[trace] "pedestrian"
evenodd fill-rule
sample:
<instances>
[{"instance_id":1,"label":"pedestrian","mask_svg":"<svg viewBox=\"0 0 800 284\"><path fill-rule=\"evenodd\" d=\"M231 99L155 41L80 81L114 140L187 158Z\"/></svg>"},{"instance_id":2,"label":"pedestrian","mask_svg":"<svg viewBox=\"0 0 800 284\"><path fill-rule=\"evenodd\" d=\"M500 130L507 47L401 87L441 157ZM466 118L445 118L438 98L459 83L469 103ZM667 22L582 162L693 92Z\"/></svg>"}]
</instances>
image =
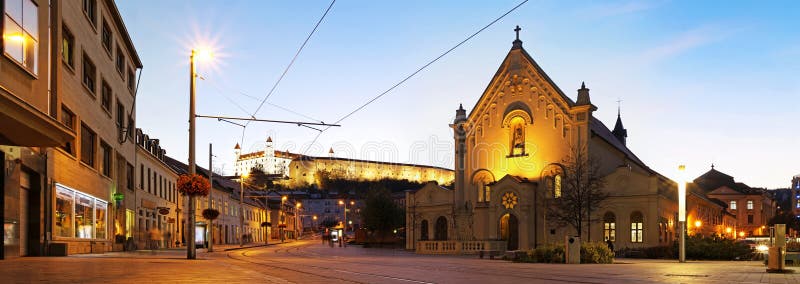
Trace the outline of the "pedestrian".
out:
<instances>
[{"instance_id":1,"label":"pedestrian","mask_svg":"<svg viewBox=\"0 0 800 284\"><path fill-rule=\"evenodd\" d=\"M606 238L606 243L611 252L614 253L614 245L612 241L608 238Z\"/></svg>"}]
</instances>

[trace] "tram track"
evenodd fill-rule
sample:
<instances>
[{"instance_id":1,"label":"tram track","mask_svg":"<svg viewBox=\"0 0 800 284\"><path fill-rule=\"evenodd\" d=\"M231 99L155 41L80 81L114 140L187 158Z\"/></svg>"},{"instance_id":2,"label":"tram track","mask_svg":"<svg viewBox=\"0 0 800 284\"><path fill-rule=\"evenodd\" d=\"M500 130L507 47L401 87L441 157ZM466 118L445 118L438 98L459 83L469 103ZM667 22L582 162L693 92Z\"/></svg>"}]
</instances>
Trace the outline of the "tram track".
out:
<instances>
[{"instance_id":1,"label":"tram track","mask_svg":"<svg viewBox=\"0 0 800 284\"><path fill-rule=\"evenodd\" d=\"M303 268L289 267L287 266L296 266L298 264L274 258L270 258L268 262L256 260L259 259L249 255L250 251L265 250L262 248L255 248L251 249L247 249L237 252L229 252L225 255L230 259L255 265L262 267L266 267L294 272L303 274L316 276L325 279L336 280L351 283L376 283L373 281L366 282L338 276L338 275L345 274L370 277L397 282L427 284L433 284L433 282L429 282L406 278L380 274L363 272L346 269L328 267L310 264L302 264ZM284 248L277 248L271 251L277 255L282 252L288 255L299 256L290 252L291 249L297 250L311 245L297 245Z\"/></svg>"}]
</instances>

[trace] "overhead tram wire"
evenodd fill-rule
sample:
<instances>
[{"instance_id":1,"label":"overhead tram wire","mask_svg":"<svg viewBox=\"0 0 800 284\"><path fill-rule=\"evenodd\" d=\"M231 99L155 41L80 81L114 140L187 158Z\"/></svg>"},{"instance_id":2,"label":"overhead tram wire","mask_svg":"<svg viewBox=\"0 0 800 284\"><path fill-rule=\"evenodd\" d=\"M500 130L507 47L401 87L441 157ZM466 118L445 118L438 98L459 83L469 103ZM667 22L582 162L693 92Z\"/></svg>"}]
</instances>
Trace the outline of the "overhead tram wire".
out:
<instances>
[{"instance_id":1,"label":"overhead tram wire","mask_svg":"<svg viewBox=\"0 0 800 284\"><path fill-rule=\"evenodd\" d=\"M321 23L329 12L337 0L333 0L327 8L324 13L317 22L312 30L299 48L290 62L284 70L281 75L264 98L256 109L252 114L253 118L260 110L264 104L267 100L274 92L277 87L288 72L310 39L316 31ZM245 124L249 124L249 122Z\"/></svg>"},{"instance_id":2,"label":"overhead tram wire","mask_svg":"<svg viewBox=\"0 0 800 284\"><path fill-rule=\"evenodd\" d=\"M217 89L223 97L241 110L251 118L257 118L254 116L248 114L251 113L246 110L239 104L234 101L230 96L226 95L226 93L223 89L224 86L220 86L215 81L205 80L206 82L210 82L215 89ZM324 123L324 121L312 117L296 111L286 107L269 102L267 104L290 113L318 122ZM233 88L228 87L231 91L227 93L235 93L244 97L255 100L261 100L242 91L238 91L231 89ZM312 129L318 130L314 128Z\"/></svg>"},{"instance_id":3,"label":"overhead tram wire","mask_svg":"<svg viewBox=\"0 0 800 284\"><path fill-rule=\"evenodd\" d=\"M435 58L416 70L383 92L371 99L332 124L338 124L375 101L387 94L413 77L454 50L462 45L506 16L517 9L524 4L528 2L528 0L524 0L485 26L469 36L454 46ZM327 131L331 126L322 129L312 141L303 153L304 156L307 152L318 139L324 131Z\"/></svg>"}]
</instances>

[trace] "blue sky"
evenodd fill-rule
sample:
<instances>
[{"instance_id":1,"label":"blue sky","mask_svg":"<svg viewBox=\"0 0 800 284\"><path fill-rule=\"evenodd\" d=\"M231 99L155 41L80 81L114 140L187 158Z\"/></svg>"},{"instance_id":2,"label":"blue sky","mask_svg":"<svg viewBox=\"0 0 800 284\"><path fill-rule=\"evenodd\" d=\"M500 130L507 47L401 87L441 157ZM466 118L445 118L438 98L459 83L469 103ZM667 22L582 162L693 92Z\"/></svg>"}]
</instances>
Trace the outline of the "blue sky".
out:
<instances>
[{"instance_id":1,"label":"blue sky","mask_svg":"<svg viewBox=\"0 0 800 284\"><path fill-rule=\"evenodd\" d=\"M616 115L618 98L622 100L623 121L629 133L628 146L653 169L672 177L678 164L685 163L693 177L708 170L712 162L721 170L754 187L789 187L791 176L800 173L800 136L797 131L800 94L797 75L800 70L800 22L793 13L800 8L798 1L530 1L403 85L321 135L315 144L309 147L317 132L292 125L253 123L246 130L244 150L256 150L268 135L274 136L276 148L323 156L331 146L342 157L428 164L452 168L452 134L448 126L459 103L472 108L510 48L515 24L521 26L523 45L564 92L574 98L582 80L586 82L598 111L594 115L612 128ZM322 1L119 1L117 2L144 66L137 102L137 126L159 139L171 157L185 161L187 153L188 81L188 55L193 46L212 46L216 55L213 62L199 64L198 71L205 80L197 81L198 114L248 116L270 89L330 2ZM288 74L256 117L268 119L336 121L520 2L516 1L347 1L337 1ZM214 143L216 155L215 167L232 171L233 147L241 139L241 128L214 120L198 119L198 164L208 165L207 143ZM299 116L271 104L305 115Z\"/></svg>"}]
</instances>

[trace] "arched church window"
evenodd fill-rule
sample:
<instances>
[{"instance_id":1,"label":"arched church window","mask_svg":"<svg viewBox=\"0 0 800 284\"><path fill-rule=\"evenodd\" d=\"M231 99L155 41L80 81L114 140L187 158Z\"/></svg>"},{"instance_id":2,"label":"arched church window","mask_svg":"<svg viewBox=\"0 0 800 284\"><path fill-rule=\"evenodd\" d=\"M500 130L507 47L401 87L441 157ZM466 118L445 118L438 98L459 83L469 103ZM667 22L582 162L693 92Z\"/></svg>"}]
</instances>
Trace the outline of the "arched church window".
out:
<instances>
[{"instance_id":1,"label":"arched church window","mask_svg":"<svg viewBox=\"0 0 800 284\"><path fill-rule=\"evenodd\" d=\"M613 212L606 212L604 215L603 222L604 240L610 240L611 242L615 242L616 228L616 218Z\"/></svg>"},{"instance_id":2,"label":"arched church window","mask_svg":"<svg viewBox=\"0 0 800 284\"><path fill-rule=\"evenodd\" d=\"M558 174L554 176L553 181L553 197L556 198L560 198L562 195L562 175Z\"/></svg>"},{"instance_id":3,"label":"arched church window","mask_svg":"<svg viewBox=\"0 0 800 284\"><path fill-rule=\"evenodd\" d=\"M525 130L524 128L525 124L525 120L521 117L515 117L511 119L510 128L510 141L511 151L510 156L516 156L525 155Z\"/></svg>"},{"instance_id":4,"label":"arched church window","mask_svg":"<svg viewBox=\"0 0 800 284\"><path fill-rule=\"evenodd\" d=\"M639 243L643 242L643 216L641 212L635 211L630 215L631 223L631 242L635 243Z\"/></svg>"},{"instance_id":5,"label":"arched church window","mask_svg":"<svg viewBox=\"0 0 800 284\"><path fill-rule=\"evenodd\" d=\"M473 179L472 183L476 186L477 192L478 202L491 202L491 191L490 184L495 181L490 172L486 170L479 170L473 175Z\"/></svg>"}]
</instances>

